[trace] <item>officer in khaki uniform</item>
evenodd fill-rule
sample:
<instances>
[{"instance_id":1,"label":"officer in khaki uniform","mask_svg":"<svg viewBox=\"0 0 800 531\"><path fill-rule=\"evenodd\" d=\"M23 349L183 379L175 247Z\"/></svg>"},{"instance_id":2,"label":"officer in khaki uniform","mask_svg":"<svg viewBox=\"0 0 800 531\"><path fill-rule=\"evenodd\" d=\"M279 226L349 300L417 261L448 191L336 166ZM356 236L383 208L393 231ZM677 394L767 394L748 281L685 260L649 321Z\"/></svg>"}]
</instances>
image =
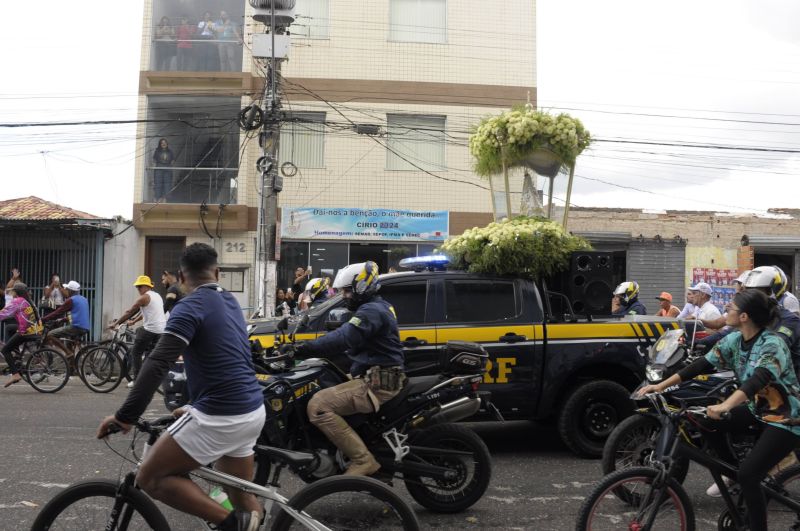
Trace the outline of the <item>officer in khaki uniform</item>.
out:
<instances>
[{"instance_id":1,"label":"officer in khaki uniform","mask_svg":"<svg viewBox=\"0 0 800 531\"><path fill-rule=\"evenodd\" d=\"M359 413L377 412L381 405L397 395L405 383L403 368L404 360L394 308L376 294L379 288L377 263L369 261L350 265L340 271L332 286L341 290L349 309L355 312L351 319L339 328L315 340L297 345L296 350L299 357L314 356L346 351L353 362L350 370L353 380L317 392L308 404L308 414L311 422L316 426L352 461L345 475L371 475L381 467L359 436L342 417Z\"/></svg>"}]
</instances>

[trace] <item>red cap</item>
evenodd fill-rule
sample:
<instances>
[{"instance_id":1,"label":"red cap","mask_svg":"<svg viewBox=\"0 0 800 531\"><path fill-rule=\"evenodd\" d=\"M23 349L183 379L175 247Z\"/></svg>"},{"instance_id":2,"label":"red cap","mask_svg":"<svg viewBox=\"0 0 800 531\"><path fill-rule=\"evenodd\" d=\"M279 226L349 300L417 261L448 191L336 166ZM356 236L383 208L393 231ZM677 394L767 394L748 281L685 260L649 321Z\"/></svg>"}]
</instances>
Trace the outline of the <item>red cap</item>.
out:
<instances>
[{"instance_id":1,"label":"red cap","mask_svg":"<svg viewBox=\"0 0 800 531\"><path fill-rule=\"evenodd\" d=\"M671 294L667 292L661 292L661 294L655 299L660 300L666 300L670 302L672 302L673 299Z\"/></svg>"}]
</instances>

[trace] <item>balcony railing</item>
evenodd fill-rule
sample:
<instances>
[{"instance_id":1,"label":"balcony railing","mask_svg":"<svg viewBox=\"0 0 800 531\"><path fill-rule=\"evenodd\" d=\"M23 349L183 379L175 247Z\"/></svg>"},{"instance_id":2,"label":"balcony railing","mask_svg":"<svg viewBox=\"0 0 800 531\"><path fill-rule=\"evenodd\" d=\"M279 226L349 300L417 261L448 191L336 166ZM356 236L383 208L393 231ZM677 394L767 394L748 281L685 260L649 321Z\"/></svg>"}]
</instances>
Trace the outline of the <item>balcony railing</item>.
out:
<instances>
[{"instance_id":1,"label":"balcony railing","mask_svg":"<svg viewBox=\"0 0 800 531\"><path fill-rule=\"evenodd\" d=\"M143 202L148 203L158 202L199 204L204 202L210 204L237 204L237 182L238 168L207 168L173 167L146 167L146 173Z\"/></svg>"}]
</instances>

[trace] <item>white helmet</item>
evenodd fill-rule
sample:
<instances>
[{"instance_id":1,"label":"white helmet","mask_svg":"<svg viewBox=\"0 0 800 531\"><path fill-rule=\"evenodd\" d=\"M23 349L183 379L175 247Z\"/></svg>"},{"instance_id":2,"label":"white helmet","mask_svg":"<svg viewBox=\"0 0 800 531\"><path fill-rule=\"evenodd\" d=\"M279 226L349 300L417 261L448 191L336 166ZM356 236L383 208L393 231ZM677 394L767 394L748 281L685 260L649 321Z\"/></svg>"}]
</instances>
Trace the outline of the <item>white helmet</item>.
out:
<instances>
[{"instance_id":1,"label":"white helmet","mask_svg":"<svg viewBox=\"0 0 800 531\"><path fill-rule=\"evenodd\" d=\"M746 270L734 281L744 286L747 278L751 272L751 270Z\"/></svg>"},{"instance_id":2,"label":"white helmet","mask_svg":"<svg viewBox=\"0 0 800 531\"><path fill-rule=\"evenodd\" d=\"M631 281L627 281L619 284L614 291L613 295L620 297L625 304L629 303L638 296L639 292L639 287L638 283Z\"/></svg>"},{"instance_id":3,"label":"white helmet","mask_svg":"<svg viewBox=\"0 0 800 531\"><path fill-rule=\"evenodd\" d=\"M752 270L745 280L744 285L747 288L765 288L769 289L776 299L780 299L788 289L788 280L784 272L778 266L761 266Z\"/></svg>"},{"instance_id":4,"label":"white helmet","mask_svg":"<svg viewBox=\"0 0 800 531\"><path fill-rule=\"evenodd\" d=\"M352 290L354 295L361 297L368 297L374 294L379 288L378 277L378 267L376 263L368 260L367 262L352 264L340 270L337 274L333 284L333 288L338 289L348 288Z\"/></svg>"},{"instance_id":5,"label":"white helmet","mask_svg":"<svg viewBox=\"0 0 800 531\"><path fill-rule=\"evenodd\" d=\"M305 289L309 294L312 301L316 299L319 294L324 290L328 290L327 289L329 285L329 281L327 277L320 278L316 278L312 279L306 284Z\"/></svg>"}]
</instances>

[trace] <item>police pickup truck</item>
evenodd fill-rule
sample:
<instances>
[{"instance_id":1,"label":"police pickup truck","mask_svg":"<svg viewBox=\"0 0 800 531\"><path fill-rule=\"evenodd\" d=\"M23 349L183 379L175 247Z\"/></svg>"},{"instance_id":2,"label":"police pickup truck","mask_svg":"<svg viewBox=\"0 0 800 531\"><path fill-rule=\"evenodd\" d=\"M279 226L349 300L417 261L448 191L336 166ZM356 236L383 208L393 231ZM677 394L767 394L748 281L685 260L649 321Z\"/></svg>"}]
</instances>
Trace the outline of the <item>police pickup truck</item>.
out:
<instances>
[{"instance_id":1,"label":"police pickup truck","mask_svg":"<svg viewBox=\"0 0 800 531\"><path fill-rule=\"evenodd\" d=\"M633 412L629 393L643 380L647 349L666 329L679 328L679 321L643 316L604 319L580 318L567 312L554 315L555 307L569 307L563 295L543 291L536 283L525 279L479 275L461 271L420 269L415 271L381 275L379 294L395 307L409 375L430 374L448 340L479 342L490 354L489 369L481 389L491 391L492 401L506 419L525 419L555 422L565 444L578 455L600 456L605 440L617 423ZM335 296L309 311L309 322L296 331L296 341L312 339L332 328L335 321L341 321L344 304L340 296ZM249 339L269 351L274 347L276 319L251 322ZM342 353L331 353L330 359L346 371L350 363Z\"/></svg>"}]
</instances>

